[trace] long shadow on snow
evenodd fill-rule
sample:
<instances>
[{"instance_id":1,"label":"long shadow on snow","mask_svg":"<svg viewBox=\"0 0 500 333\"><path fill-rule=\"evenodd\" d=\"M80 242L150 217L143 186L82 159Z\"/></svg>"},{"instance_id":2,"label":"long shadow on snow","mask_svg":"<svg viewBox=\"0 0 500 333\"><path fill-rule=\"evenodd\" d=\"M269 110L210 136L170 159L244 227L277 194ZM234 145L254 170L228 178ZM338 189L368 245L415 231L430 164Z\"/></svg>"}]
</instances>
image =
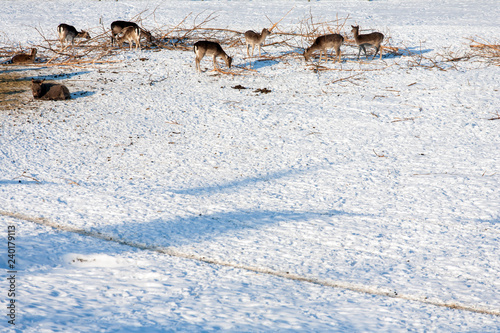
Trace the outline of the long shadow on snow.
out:
<instances>
[{"instance_id":1,"label":"long shadow on snow","mask_svg":"<svg viewBox=\"0 0 500 333\"><path fill-rule=\"evenodd\" d=\"M246 178L232 181L221 184L217 184L199 187L180 189L174 189L169 191L178 194L184 194L193 195L208 194L227 191L235 191L239 188L254 185L260 182L267 182L287 177L299 175L320 169L325 166L318 166L310 167L307 169L290 169Z\"/></svg>"},{"instance_id":2,"label":"long shadow on snow","mask_svg":"<svg viewBox=\"0 0 500 333\"><path fill-rule=\"evenodd\" d=\"M248 229L262 229L277 223L298 222L324 218L330 216L344 215L349 216L363 216L358 214L334 210L322 212L306 212L254 210L244 211L243 210L217 213L206 215L201 214L185 217L177 217L173 219L155 219L147 222L135 221L125 221L121 224L102 228L98 231L116 238L133 242L147 244L148 246L173 247L213 240L227 235L239 238L246 235L238 232Z\"/></svg>"},{"instance_id":3,"label":"long shadow on snow","mask_svg":"<svg viewBox=\"0 0 500 333\"><path fill-rule=\"evenodd\" d=\"M250 229L262 229L278 223L293 223L342 215L347 216L370 216L365 214L359 214L335 210L298 212L289 210L238 210L218 212L206 215L196 214L165 218L159 218L151 220L125 219L120 223L106 226L91 230L110 236L114 239L131 243L141 243L150 246L158 246L162 247L187 245L215 239L228 235L232 237L245 237L244 231ZM271 181L286 177L293 177L326 167L324 164L304 169L290 169L255 177L229 182L224 184L173 191L179 194L200 195L213 195L223 191L233 191L245 188L263 181ZM4 180L3 185L14 184L14 182ZM82 236L74 234L74 236L83 237L92 238L92 236ZM113 242L107 242L111 247Z\"/></svg>"},{"instance_id":4,"label":"long shadow on snow","mask_svg":"<svg viewBox=\"0 0 500 333\"><path fill-rule=\"evenodd\" d=\"M53 182L41 181L33 180L24 178L20 178L24 176L20 176L20 177L12 179L0 179L0 186L5 185L41 185L54 184Z\"/></svg>"},{"instance_id":5,"label":"long shadow on snow","mask_svg":"<svg viewBox=\"0 0 500 333\"><path fill-rule=\"evenodd\" d=\"M248 211L236 211L186 217L178 217L170 220L156 219L147 222L125 221L121 224L102 228L98 233L113 237L116 241L110 241L78 233L61 231L43 226L35 226L36 232L31 236L18 235L17 240L18 247L23 254L23 263L19 265L18 269L23 270L44 266L53 267L63 264L64 259L61 255L72 253L85 255L104 254L112 256L135 251L142 251L142 249L134 248L133 244L138 243L153 247L174 247L199 243L213 240L226 235L239 239L246 236L247 229L261 229L277 223L292 223L342 215L349 216L363 216L358 214L334 210L323 212L298 212L287 211L279 212L260 210L252 210ZM23 224L28 224L32 222L18 221L18 228L24 230ZM6 268L6 260L0 260L0 268Z\"/></svg>"}]
</instances>

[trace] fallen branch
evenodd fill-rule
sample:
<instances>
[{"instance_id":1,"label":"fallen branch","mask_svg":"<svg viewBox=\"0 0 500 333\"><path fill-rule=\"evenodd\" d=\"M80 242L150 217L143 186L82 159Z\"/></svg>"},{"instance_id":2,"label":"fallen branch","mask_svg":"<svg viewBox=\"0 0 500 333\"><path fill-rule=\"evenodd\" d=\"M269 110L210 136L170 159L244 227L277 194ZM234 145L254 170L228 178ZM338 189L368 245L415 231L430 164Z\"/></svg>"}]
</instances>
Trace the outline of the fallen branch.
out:
<instances>
[{"instance_id":1,"label":"fallen branch","mask_svg":"<svg viewBox=\"0 0 500 333\"><path fill-rule=\"evenodd\" d=\"M343 81L348 80L362 75L365 73L359 73L357 74L356 74L346 77L338 79L335 80L328 83L327 84L327 85L332 84Z\"/></svg>"}]
</instances>

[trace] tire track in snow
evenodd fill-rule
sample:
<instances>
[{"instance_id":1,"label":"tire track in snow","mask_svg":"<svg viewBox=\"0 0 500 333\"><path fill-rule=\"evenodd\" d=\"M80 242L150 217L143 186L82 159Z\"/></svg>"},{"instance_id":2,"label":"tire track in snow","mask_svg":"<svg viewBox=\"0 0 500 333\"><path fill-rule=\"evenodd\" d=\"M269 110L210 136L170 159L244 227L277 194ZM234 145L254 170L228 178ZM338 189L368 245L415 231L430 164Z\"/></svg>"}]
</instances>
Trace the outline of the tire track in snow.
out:
<instances>
[{"instance_id":1,"label":"tire track in snow","mask_svg":"<svg viewBox=\"0 0 500 333\"><path fill-rule=\"evenodd\" d=\"M208 258L203 256L176 251L175 249L154 246L120 239L98 232L85 230L59 224L42 217L33 217L20 213L4 211L0 210L0 215L35 223L40 225L47 226L62 231L70 232L86 236L136 248L138 249L151 251L175 257L199 261L204 263L240 269L256 273L265 274L290 280L310 283L323 286L342 289L360 293L414 301L426 304L453 309L497 316L500 316L500 310L490 309L483 307L463 304L455 302L448 302L438 299L430 299L424 296L405 294L398 293L388 288L379 288L371 286L340 281L319 279L312 277L303 276L286 272L278 271L263 267L251 266Z\"/></svg>"}]
</instances>

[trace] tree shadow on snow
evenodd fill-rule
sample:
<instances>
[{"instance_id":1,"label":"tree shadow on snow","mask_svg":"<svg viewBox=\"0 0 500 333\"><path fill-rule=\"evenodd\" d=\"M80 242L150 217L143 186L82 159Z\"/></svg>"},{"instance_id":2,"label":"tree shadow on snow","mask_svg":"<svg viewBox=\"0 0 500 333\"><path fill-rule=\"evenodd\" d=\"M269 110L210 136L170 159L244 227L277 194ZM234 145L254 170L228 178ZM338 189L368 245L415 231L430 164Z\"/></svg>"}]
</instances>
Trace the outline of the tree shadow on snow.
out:
<instances>
[{"instance_id":1,"label":"tree shadow on snow","mask_svg":"<svg viewBox=\"0 0 500 333\"><path fill-rule=\"evenodd\" d=\"M218 192L234 191L239 189L239 188L258 184L258 183L271 181L288 177L295 176L311 172L322 168L322 166L318 166L314 167L310 167L307 169L291 169L274 172L236 180L220 184L220 183L212 185L182 189L174 189L169 191L178 194L199 195L206 194L212 194Z\"/></svg>"},{"instance_id":2,"label":"tree shadow on snow","mask_svg":"<svg viewBox=\"0 0 500 333\"><path fill-rule=\"evenodd\" d=\"M275 210L257 209L223 209L205 214L198 212L187 212L181 216L170 215L163 217L155 213L158 217L148 220L143 220L139 217L126 218L117 224L108 224L88 230L92 233L106 236L104 238L88 235L83 232L62 232L69 238L79 237L84 242L87 237L91 243L101 243L108 248L117 248L117 243L127 245L127 251L134 248L134 244L143 244L149 247L174 247L213 241L225 237L236 239L242 239L248 236L250 230L264 230L270 226L296 224L310 221L312 226L318 221L318 228L328 225L335 229L333 217L342 216L346 218L360 216L368 217L373 215L349 212L333 209L328 209L320 211L296 211L292 209L279 209ZM304 173L325 167L321 165L304 169L290 169L255 177L230 182L220 185L214 185L173 191L178 194L199 196L216 195L221 192L240 190L244 191L249 186L286 177L296 177ZM7 180L6 184L15 184ZM162 208L155 206L155 211ZM106 240L109 236L112 241ZM54 234L55 238L60 237Z\"/></svg>"},{"instance_id":3,"label":"tree shadow on snow","mask_svg":"<svg viewBox=\"0 0 500 333\"><path fill-rule=\"evenodd\" d=\"M305 211L300 212L284 210L241 210L225 211L207 214L196 214L166 219L161 218L143 222L139 221L126 222L122 225L117 225L101 230L105 234L110 233L128 239L136 239L140 242L148 242L160 246L176 246L214 239L228 233L238 234L240 230L249 229L261 229L278 223L297 222L315 219L323 219L330 216L372 216L368 214L361 214L342 211L333 209L325 211ZM192 188L173 190L169 191L181 195L204 196L212 196L221 193L227 194L237 191L245 191L250 186L261 186L261 182L272 182L284 178L295 178L311 171L322 169L323 165L299 169L289 169L263 175L231 181L225 183ZM128 227L133 224L133 228Z\"/></svg>"},{"instance_id":4,"label":"tree shadow on snow","mask_svg":"<svg viewBox=\"0 0 500 333\"><path fill-rule=\"evenodd\" d=\"M266 210L239 210L209 214L205 215L199 214L183 217L176 217L172 219L154 219L146 222L134 221L127 221L122 224L101 228L101 233L126 240L145 244L149 246L172 247L194 244L223 237L228 235L239 239L247 235L249 229L263 229L272 225L284 223L294 223L337 216L368 216L363 214L351 213L338 210L333 210L321 212L270 211Z\"/></svg>"}]
</instances>

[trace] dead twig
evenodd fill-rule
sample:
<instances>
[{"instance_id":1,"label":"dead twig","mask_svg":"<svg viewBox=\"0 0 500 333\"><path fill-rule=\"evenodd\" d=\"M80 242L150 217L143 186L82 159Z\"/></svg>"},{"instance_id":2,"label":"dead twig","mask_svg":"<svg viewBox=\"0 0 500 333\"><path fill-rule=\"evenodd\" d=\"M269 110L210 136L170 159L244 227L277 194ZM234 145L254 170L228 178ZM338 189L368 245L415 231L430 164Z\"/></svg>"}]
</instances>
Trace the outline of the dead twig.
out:
<instances>
[{"instance_id":1,"label":"dead twig","mask_svg":"<svg viewBox=\"0 0 500 333\"><path fill-rule=\"evenodd\" d=\"M500 120L500 113L498 112L495 114L497 115L491 118L488 118L488 120Z\"/></svg>"},{"instance_id":2,"label":"dead twig","mask_svg":"<svg viewBox=\"0 0 500 333\"><path fill-rule=\"evenodd\" d=\"M292 7L280 20L275 23L268 29L270 32L276 28L279 23L296 7ZM266 18L268 18L268 20L272 22L266 14Z\"/></svg>"},{"instance_id":3,"label":"dead twig","mask_svg":"<svg viewBox=\"0 0 500 333\"><path fill-rule=\"evenodd\" d=\"M23 178L27 178L32 180L36 182L36 183L40 183L42 182L34 177L27 174L26 171L22 171L24 172L19 176L14 178L15 179Z\"/></svg>"},{"instance_id":4,"label":"dead twig","mask_svg":"<svg viewBox=\"0 0 500 333\"><path fill-rule=\"evenodd\" d=\"M381 158L386 158L388 157L383 154L379 154L373 149L374 154L378 157Z\"/></svg>"},{"instance_id":5,"label":"dead twig","mask_svg":"<svg viewBox=\"0 0 500 333\"><path fill-rule=\"evenodd\" d=\"M327 84L327 85L332 84L343 81L348 80L362 75L365 73L359 73L357 74L356 74L346 77L338 79L335 80L328 83Z\"/></svg>"}]
</instances>

